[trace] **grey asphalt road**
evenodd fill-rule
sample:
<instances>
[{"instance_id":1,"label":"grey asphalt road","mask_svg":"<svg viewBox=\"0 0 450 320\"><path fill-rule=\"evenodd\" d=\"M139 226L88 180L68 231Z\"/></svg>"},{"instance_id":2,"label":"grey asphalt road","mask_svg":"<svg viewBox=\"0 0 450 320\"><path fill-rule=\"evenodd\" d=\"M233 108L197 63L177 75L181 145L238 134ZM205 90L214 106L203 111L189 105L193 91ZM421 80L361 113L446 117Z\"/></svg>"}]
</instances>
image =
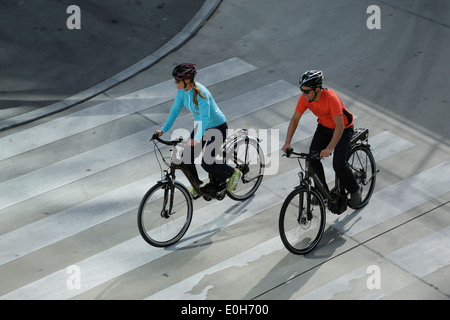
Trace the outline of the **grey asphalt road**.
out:
<instances>
[{"instance_id":1,"label":"grey asphalt road","mask_svg":"<svg viewBox=\"0 0 450 320\"><path fill-rule=\"evenodd\" d=\"M180 0L166 1L161 0L135 1L112 0L104 1L91 1L87 0L73 1L29 0L5 0L0 3L0 61L2 72L0 79L0 121L56 103L92 87L112 77L149 56L179 33L193 18L203 5L204 0L184 1ZM75 12L66 13L69 5L77 5L80 10L79 19L79 29L69 29L67 22Z\"/></svg>"},{"instance_id":2,"label":"grey asphalt road","mask_svg":"<svg viewBox=\"0 0 450 320\"><path fill-rule=\"evenodd\" d=\"M149 68L92 99L34 122L0 132L0 273L2 280L1 299L191 299L206 300L388 299L450 299L450 294L450 185L449 96L450 2L443 0L377 1L381 13L380 29L368 29L370 0L315 1L291 0L225 0L193 38ZM267 175L253 198L245 202L195 200L193 222L185 236L176 246L164 249L150 247L139 235L136 222L137 209L142 196L160 177L160 170L148 141L152 132L164 123L176 92L171 75L174 64L181 61L198 63L198 81L206 85L227 117L230 128L250 128L262 133L269 128L274 135L261 141L274 143L266 151ZM300 75L307 69L322 69L325 74L325 86L337 92L345 104L356 115L356 126L369 128L371 144L379 171L374 196L363 210L348 210L340 216L328 213L324 237L313 252L304 256L291 255L282 245L278 231L278 218L282 202L297 183L298 163L280 156L279 148L300 94L297 83ZM294 138L294 149L306 151L315 127L315 117L305 115ZM190 130L193 118L184 110L174 126ZM328 158L324 162L331 181L333 175Z\"/></svg>"}]
</instances>

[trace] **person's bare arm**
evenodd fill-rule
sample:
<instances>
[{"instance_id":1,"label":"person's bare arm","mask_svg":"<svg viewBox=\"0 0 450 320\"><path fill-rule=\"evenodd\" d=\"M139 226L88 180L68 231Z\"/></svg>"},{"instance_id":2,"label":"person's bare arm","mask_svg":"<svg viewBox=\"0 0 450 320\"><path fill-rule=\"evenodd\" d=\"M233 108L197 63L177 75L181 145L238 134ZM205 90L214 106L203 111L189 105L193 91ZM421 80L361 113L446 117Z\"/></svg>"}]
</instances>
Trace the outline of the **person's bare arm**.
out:
<instances>
[{"instance_id":1,"label":"person's bare arm","mask_svg":"<svg viewBox=\"0 0 450 320\"><path fill-rule=\"evenodd\" d=\"M301 117L302 117L302 114L296 111L295 112L290 121L287 132L285 143L283 147L282 146L282 151L285 152L286 150L291 148L291 144L292 138L296 130Z\"/></svg>"},{"instance_id":2,"label":"person's bare arm","mask_svg":"<svg viewBox=\"0 0 450 320\"><path fill-rule=\"evenodd\" d=\"M336 125L332 138L326 149L322 150L320 154L320 157L326 157L330 156L341 138L345 128L343 115L340 115L333 118L333 119Z\"/></svg>"}]
</instances>

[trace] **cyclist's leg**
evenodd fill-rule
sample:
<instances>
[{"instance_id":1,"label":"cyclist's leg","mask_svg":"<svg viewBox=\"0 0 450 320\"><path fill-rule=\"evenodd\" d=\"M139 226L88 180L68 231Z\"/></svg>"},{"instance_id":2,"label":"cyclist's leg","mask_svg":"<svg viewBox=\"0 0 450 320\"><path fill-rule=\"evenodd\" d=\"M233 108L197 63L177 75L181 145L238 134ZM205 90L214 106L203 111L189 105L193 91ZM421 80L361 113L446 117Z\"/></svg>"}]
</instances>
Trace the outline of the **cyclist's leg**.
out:
<instances>
[{"instance_id":1,"label":"cyclist's leg","mask_svg":"<svg viewBox=\"0 0 450 320\"><path fill-rule=\"evenodd\" d=\"M193 147L186 147L183 151L182 157L183 161L198 185L202 185L203 181L199 179L199 178L196 166L194 162L195 158L197 158L201 152L202 149L204 145L204 144L203 140L201 146L197 145ZM194 129L191 133L191 139L193 139L195 135L196 129L195 127Z\"/></svg>"},{"instance_id":2,"label":"cyclist's leg","mask_svg":"<svg viewBox=\"0 0 450 320\"><path fill-rule=\"evenodd\" d=\"M225 123L213 129L206 130L204 137L207 140L204 155L202 159L202 168L213 178L211 182L215 186L221 188L226 181L226 180L232 176L234 172L234 168L224 163L218 163L216 160L216 156L221 147L222 143L226 137L227 123Z\"/></svg>"},{"instance_id":3,"label":"cyclist's leg","mask_svg":"<svg viewBox=\"0 0 450 320\"><path fill-rule=\"evenodd\" d=\"M359 190L359 186L351 170L348 165L347 161L350 148L350 141L353 134L353 128L348 128L344 130L343 134L334 151L333 162L333 168L342 184L346 190L350 193L354 193Z\"/></svg>"},{"instance_id":4,"label":"cyclist's leg","mask_svg":"<svg viewBox=\"0 0 450 320\"><path fill-rule=\"evenodd\" d=\"M310 146L310 153L319 153L326 148L331 140L334 130L325 127L319 124L317 127ZM322 164L320 160L310 160L308 169L310 173L315 172L324 186L327 186L325 176L324 169Z\"/></svg>"}]
</instances>

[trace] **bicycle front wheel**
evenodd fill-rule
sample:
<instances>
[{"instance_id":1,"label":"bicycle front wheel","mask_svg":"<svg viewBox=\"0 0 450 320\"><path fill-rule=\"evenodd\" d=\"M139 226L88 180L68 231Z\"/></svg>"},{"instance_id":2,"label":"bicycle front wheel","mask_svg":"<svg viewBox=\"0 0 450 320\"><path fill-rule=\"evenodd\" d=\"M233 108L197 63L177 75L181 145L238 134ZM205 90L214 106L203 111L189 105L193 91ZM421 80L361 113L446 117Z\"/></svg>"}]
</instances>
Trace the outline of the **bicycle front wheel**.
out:
<instances>
[{"instance_id":1,"label":"bicycle front wheel","mask_svg":"<svg viewBox=\"0 0 450 320\"><path fill-rule=\"evenodd\" d=\"M308 212L307 203L308 191L304 188L297 188L289 194L284 202L280 212L279 221L279 231L281 239L284 245L290 252L298 255L305 254L311 251L317 246L321 239L324 231L326 218L326 210L321 196L313 190L309 191L310 197L310 208Z\"/></svg>"},{"instance_id":2,"label":"bicycle front wheel","mask_svg":"<svg viewBox=\"0 0 450 320\"><path fill-rule=\"evenodd\" d=\"M227 194L231 199L239 201L245 200L252 196L259 187L262 181L264 173L264 153L257 140L254 138L246 136L235 141L227 151L227 164L240 170L243 174L235 190L231 191L227 191Z\"/></svg>"},{"instance_id":3,"label":"bicycle front wheel","mask_svg":"<svg viewBox=\"0 0 450 320\"><path fill-rule=\"evenodd\" d=\"M152 187L144 196L140 204L138 212L138 225L140 233L144 240L151 245L157 247L166 247L172 245L181 239L187 231L192 219L193 210L192 201L188 190L181 184L177 182L173 185L168 182L162 182Z\"/></svg>"},{"instance_id":4,"label":"bicycle front wheel","mask_svg":"<svg viewBox=\"0 0 450 320\"><path fill-rule=\"evenodd\" d=\"M359 206L353 207L349 205L350 208L355 209L359 209L365 206L369 201L374 191L376 179L376 164L373 155L368 147L364 145L359 144L354 147L350 150L350 154L349 158L348 163L358 183L362 188L361 202Z\"/></svg>"}]
</instances>

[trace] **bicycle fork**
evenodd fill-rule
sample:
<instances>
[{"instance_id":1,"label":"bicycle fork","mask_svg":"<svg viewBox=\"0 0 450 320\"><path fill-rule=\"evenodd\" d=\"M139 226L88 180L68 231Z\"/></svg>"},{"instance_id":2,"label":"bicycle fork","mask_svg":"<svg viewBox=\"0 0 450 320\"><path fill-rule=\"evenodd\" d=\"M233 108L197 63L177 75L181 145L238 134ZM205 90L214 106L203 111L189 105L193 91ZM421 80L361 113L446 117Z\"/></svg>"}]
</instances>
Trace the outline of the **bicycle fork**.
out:
<instances>
[{"instance_id":1,"label":"bicycle fork","mask_svg":"<svg viewBox=\"0 0 450 320\"><path fill-rule=\"evenodd\" d=\"M304 210L304 204L305 198L304 200L303 196L299 196L299 209L298 216L297 220L299 224L304 224L312 219L311 202L311 182L309 181L305 181L303 177L303 173L299 171L298 175L300 179L300 184L306 191L306 219L305 221Z\"/></svg>"},{"instance_id":2,"label":"bicycle fork","mask_svg":"<svg viewBox=\"0 0 450 320\"><path fill-rule=\"evenodd\" d=\"M163 204L161 212L161 217L168 219L172 214L173 204L174 200L175 184L175 180L171 178L169 174L166 171L166 181L169 182L165 184L164 189L164 195Z\"/></svg>"}]
</instances>

